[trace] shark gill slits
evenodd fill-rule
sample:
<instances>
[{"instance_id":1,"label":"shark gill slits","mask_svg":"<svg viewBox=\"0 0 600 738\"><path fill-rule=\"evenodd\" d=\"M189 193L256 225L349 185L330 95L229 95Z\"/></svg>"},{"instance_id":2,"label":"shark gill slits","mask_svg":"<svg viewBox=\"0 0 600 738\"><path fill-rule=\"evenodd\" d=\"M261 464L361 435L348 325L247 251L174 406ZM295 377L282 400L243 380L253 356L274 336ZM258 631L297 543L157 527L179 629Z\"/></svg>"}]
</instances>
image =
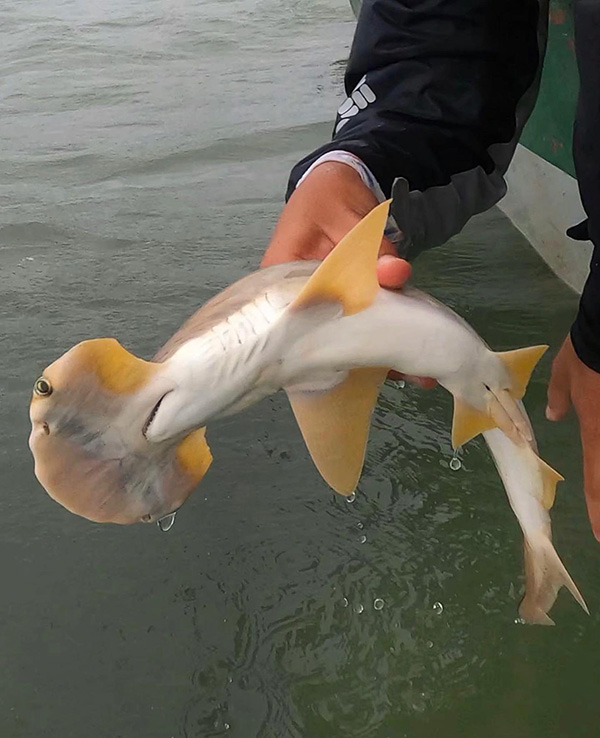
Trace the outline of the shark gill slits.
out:
<instances>
[{"instance_id":1,"label":"shark gill slits","mask_svg":"<svg viewBox=\"0 0 600 738\"><path fill-rule=\"evenodd\" d=\"M39 397L47 397L51 395L53 390L51 383L43 376L36 380L33 390L35 394Z\"/></svg>"}]
</instances>

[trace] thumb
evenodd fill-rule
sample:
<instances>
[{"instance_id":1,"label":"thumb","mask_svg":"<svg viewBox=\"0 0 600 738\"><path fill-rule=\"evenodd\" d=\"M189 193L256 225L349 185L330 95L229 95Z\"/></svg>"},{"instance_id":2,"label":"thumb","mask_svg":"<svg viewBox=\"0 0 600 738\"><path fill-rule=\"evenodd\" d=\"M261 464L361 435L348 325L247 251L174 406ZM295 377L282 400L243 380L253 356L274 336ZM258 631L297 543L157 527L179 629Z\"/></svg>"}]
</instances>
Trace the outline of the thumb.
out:
<instances>
[{"instance_id":1,"label":"thumb","mask_svg":"<svg viewBox=\"0 0 600 738\"><path fill-rule=\"evenodd\" d=\"M550 382L547 395L546 418L552 421L559 421L565 416L569 409L571 403L569 374L563 357L560 352L553 364Z\"/></svg>"},{"instance_id":2,"label":"thumb","mask_svg":"<svg viewBox=\"0 0 600 738\"><path fill-rule=\"evenodd\" d=\"M411 267L408 262L400 258L385 250L386 243L384 238L377 266L377 274L378 280L381 286L388 289L399 289L403 286L410 276L411 272ZM390 247L393 248L390 243Z\"/></svg>"}]
</instances>

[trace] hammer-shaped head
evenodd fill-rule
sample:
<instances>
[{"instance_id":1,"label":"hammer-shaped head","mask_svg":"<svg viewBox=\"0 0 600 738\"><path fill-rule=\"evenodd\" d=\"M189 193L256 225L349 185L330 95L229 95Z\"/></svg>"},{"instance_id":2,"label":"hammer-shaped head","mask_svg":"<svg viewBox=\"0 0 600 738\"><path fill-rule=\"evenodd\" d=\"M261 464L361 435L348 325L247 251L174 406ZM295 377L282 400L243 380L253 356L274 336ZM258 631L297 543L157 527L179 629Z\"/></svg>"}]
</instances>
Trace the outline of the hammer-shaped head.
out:
<instances>
[{"instance_id":1,"label":"hammer-shaped head","mask_svg":"<svg viewBox=\"0 0 600 738\"><path fill-rule=\"evenodd\" d=\"M159 443L150 443L143 434L164 399L175 387L161 363L147 362L131 354L114 339L95 339L78 344L49 366L35 383L30 409L32 428L29 443L35 462L35 474L50 496L72 512L97 522L130 523L155 521L178 509L191 493L210 465L212 457L202 429Z\"/></svg>"}]
</instances>

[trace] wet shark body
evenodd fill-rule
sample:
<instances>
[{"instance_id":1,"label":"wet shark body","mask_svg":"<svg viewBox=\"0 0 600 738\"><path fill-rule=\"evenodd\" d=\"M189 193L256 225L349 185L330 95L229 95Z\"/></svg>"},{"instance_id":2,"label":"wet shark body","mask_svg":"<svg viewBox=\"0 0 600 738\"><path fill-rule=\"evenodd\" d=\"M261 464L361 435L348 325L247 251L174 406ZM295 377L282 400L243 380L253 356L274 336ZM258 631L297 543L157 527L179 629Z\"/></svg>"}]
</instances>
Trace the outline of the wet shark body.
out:
<instances>
[{"instance_id":1,"label":"wet shark body","mask_svg":"<svg viewBox=\"0 0 600 738\"><path fill-rule=\"evenodd\" d=\"M453 395L455 404L452 438L455 448L483 432L525 537L526 594L519 612L528 622L549 623L548 612L560 587L566 585L585 610L585 604L551 544L549 513L559 475L539 459L530 422L520 401L532 371L546 347L536 347L495 354L465 321L429 296L409 288L396 293L381 289L376 280L376 259L387 215L386 203L373 211L349 233L323 263L305 262L275 266L244 278L205 304L167 343L149 363L132 356L117 358L104 339L92 343L97 356L88 373L74 371L72 380L77 386L86 375L88 391L104 393L103 416L77 402L79 423L89 429L119 428L122 436L117 452L118 458L148 460L158 453L163 467L155 465L154 497L162 501L153 513L144 513L144 504L129 504L126 523L174 511L189 492L189 480L201 477L208 466L204 439L194 436L213 419L238 412L282 388L286 391L311 456L325 480L338 492L349 495L355 488L362 470L372 411L388 369L434 378ZM177 447L187 443L184 467L193 468L192 444L204 461L178 486L179 494L168 495L173 483L165 472L165 459L178 458ZM42 449L48 437L38 435L41 420L33 412L32 448L40 481L49 489ZM141 471L129 470L126 478L139 480L139 488L130 487L128 494L133 501L143 498ZM93 519L97 498L81 512L70 499L66 507ZM69 352L43 375L50 381L64 361ZM108 444L90 455L108 463ZM66 467L67 451L54 465ZM83 438L74 436L70 443L79 448ZM180 480L182 466L177 460L175 476ZM117 481L111 477L105 488L113 489ZM117 397L117 407L109 409L110 398ZM127 377L136 375L136 382L127 387ZM52 495L62 502L65 492Z\"/></svg>"}]
</instances>

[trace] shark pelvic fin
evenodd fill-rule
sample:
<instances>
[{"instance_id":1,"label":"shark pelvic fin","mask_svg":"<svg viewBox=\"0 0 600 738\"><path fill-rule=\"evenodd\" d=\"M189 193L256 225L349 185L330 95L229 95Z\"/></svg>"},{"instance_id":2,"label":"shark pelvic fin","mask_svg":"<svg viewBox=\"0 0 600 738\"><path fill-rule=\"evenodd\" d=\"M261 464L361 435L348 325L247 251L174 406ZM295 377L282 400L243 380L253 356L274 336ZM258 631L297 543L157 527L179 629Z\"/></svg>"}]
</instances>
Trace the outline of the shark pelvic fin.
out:
<instances>
[{"instance_id":1,"label":"shark pelvic fin","mask_svg":"<svg viewBox=\"0 0 600 738\"><path fill-rule=\"evenodd\" d=\"M334 490L343 495L350 495L355 489L362 471L372 412L381 386L387 374L387 368L352 369L344 381L329 391L301 392L288 391L288 396L295 416L313 461L324 479Z\"/></svg>"},{"instance_id":2,"label":"shark pelvic fin","mask_svg":"<svg viewBox=\"0 0 600 738\"><path fill-rule=\"evenodd\" d=\"M373 301L379 288L376 273L376 264L387 219L391 200L387 200L373 209L340 241L314 273L292 304L291 308L298 308L325 300L336 300L342 303L345 315L357 313L369 306Z\"/></svg>"},{"instance_id":3,"label":"shark pelvic fin","mask_svg":"<svg viewBox=\"0 0 600 738\"><path fill-rule=\"evenodd\" d=\"M497 352L497 356L502 360L510 376L512 386L511 393L514 399L520 400L524 395L532 373L537 363L549 347L546 345L540 345L503 352Z\"/></svg>"},{"instance_id":4,"label":"shark pelvic fin","mask_svg":"<svg viewBox=\"0 0 600 738\"><path fill-rule=\"evenodd\" d=\"M455 449L467 442L479 434L483 432L497 427L497 423L491 415L476 409L462 400L455 398L454 405L454 411L452 433L452 446Z\"/></svg>"}]
</instances>

